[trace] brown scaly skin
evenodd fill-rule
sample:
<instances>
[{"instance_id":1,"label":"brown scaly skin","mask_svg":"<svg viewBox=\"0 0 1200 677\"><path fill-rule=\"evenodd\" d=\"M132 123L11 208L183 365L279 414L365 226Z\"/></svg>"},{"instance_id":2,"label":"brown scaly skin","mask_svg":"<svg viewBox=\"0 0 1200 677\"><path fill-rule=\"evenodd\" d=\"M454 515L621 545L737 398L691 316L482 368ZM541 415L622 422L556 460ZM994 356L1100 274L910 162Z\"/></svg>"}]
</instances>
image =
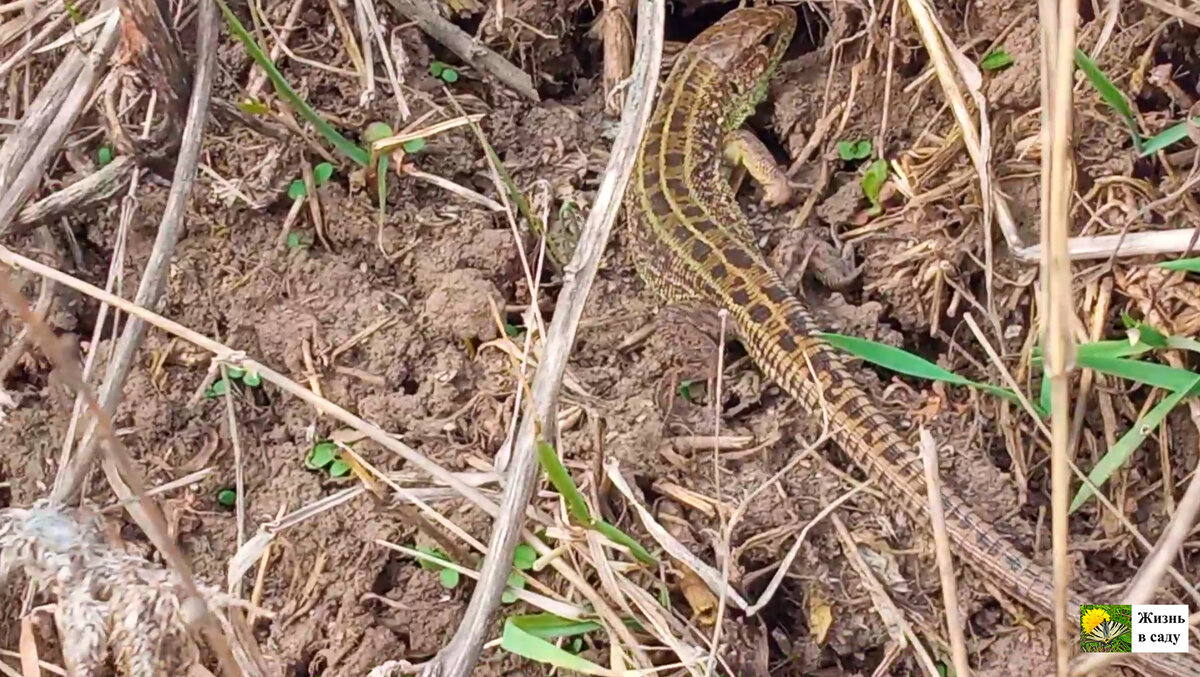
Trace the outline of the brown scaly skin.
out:
<instances>
[{"instance_id":1,"label":"brown scaly skin","mask_svg":"<svg viewBox=\"0 0 1200 677\"><path fill-rule=\"evenodd\" d=\"M768 84L794 32L797 17L789 7L773 6L735 10L700 35L678 57L664 86L625 198L632 225L632 258L639 273L666 303L706 304L727 310L756 365L816 417L828 413L832 439L868 474L894 495L918 524L927 524L926 489L919 455L857 383L840 354L815 335L820 328L753 244L749 226L721 172L722 157L744 157L737 149L726 154L727 143L745 144L745 135L736 131L766 94ZM1028 559L950 490L942 490L948 529L959 559L1044 617L1052 617L1051 574ZM1130 665L1163 676L1200 676L1200 660L1186 654L1144 654L1129 658ZM758 181L770 181L776 176L759 161L745 167ZM1079 601L1072 598L1068 618L1077 617Z\"/></svg>"}]
</instances>

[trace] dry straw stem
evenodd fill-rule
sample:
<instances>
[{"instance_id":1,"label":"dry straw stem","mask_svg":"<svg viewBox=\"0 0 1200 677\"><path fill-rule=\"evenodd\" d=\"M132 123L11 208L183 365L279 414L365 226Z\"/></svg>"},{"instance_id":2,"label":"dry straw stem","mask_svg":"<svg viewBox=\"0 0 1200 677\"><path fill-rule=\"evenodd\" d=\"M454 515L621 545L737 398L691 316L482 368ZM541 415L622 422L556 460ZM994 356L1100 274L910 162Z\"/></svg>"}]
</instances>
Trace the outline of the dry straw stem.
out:
<instances>
[{"instance_id":1,"label":"dry straw stem","mask_svg":"<svg viewBox=\"0 0 1200 677\"><path fill-rule=\"evenodd\" d=\"M1167 0L1142 0L1143 4L1158 10L1173 17L1177 18L1193 26L1200 27L1200 13L1187 9ZM1200 7L1197 3L1191 2L1193 6Z\"/></svg>"},{"instance_id":2,"label":"dry straw stem","mask_svg":"<svg viewBox=\"0 0 1200 677\"><path fill-rule=\"evenodd\" d=\"M30 133L21 137L15 144L26 152L10 156L9 160L12 164L11 173L0 177L0 185L6 188L0 199L0 237L7 235L12 221L29 195L33 193L50 161L57 152L91 95L117 42L120 14L113 13L101 31L91 52L84 58L76 78L51 79L55 85L67 88L65 96L59 99L57 94L47 97L47 101L58 100L59 105L47 108L33 108L29 113L47 117L27 121L31 123L27 129ZM6 169L0 165L0 174Z\"/></svg>"},{"instance_id":3,"label":"dry straw stem","mask_svg":"<svg viewBox=\"0 0 1200 677\"><path fill-rule=\"evenodd\" d=\"M160 301L166 288L168 265L184 229L184 218L194 182L201 149L216 60L217 22L215 6L211 0L202 0L198 19L197 54L201 56L197 61L190 101L172 184L154 244L135 298L135 303L142 307L156 307ZM99 395L101 406L108 412L114 412L121 398L124 381L132 367L134 356L145 335L146 323L132 317L125 327L108 367ZM51 498L56 505L66 503L77 493L91 467L94 454L95 424L92 420L84 434L78 456L70 468L61 468ZM113 486L119 496L124 497L128 488ZM105 462L105 471L111 477L113 473Z\"/></svg>"},{"instance_id":4,"label":"dry straw stem","mask_svg":"<svg viewBox=\"0 0 1200 677\"><path fill-rule=\"evenodd\" d=\"M546 338L544 354L533 379L532 407L527 408L512 454L500 517L496 520L479 583L454 638L422 673L447 677L467 677L477 661L485 633L503 591L526 507L538 476L535 423L540 422L545 439L554 439L554 413L557 403L557 394L587 297L633 169L635 157L651 112L661 63L662 32L665 10L663 0L640 0L638 15L638 51L622 122L591 211L571 262L564 268L564 281Z\"/></svg>"},{"instance_id":5,"label":"dry straw stem","mask_svg":"<svg viewBox=\"0 0 1200 677\"><path fill-rule=\"evenodd\" d=\"M420 28L453 52L467 63L480 70L490 73L502 83L536 103L540 98L529 75L492 50L482 45L470 35L443 18L434 7L425 0L386 0L394 9L416 22Z\"/></svg>"},{"instance_id":6,"label":"dry straw stem","mask_svg":"<svg viewBox=\"0 0 1200 677\"><path fill-rule=\"evenodd\" d=\"M919 430L921 453L925 474L928 505L946 616L947 631L950 641L955 672L958 677L970 677L971 673L968 665L967 652L958 610L957 588L945 519L940 480L937 464L937 449L932 437L924 427Z\"/></svg>"},{"instance_id":7,"label":"dry straw stem","mask_svg":"<svg viewBox=\"0 0 1200 677\"><path fill-rule=\"evenodd\" d=\"M1076 9L1076 0L1040 0L1042 35L1042 147L1049 150L1042 155L1041 198L1043 260L1041 273L1046 319L1044 344L1046 375L1050 382L1051 421L1052 547L1056 673L1061 677L1068 675L1073 625L1067 614L1070 573L1068 558L1068 507L1070 499L1070 373L1074 362L1072 333L1073 313L1070 263L1067 255L1074 170L1071 160L1071 144Z\"/></svg>"}]
</instances>

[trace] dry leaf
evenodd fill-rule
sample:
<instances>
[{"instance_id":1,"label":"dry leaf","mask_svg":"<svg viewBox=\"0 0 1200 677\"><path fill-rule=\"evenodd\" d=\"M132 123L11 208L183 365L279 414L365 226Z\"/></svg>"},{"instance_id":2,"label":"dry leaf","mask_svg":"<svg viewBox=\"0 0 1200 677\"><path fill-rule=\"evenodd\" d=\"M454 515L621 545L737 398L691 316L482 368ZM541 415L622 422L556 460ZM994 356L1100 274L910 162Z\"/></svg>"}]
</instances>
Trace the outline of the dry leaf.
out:
<instances>
[{"instance_id":1,"label":"dry leaf","mask_svg":"<svg viewBox=\"0 0 1200 677\"><path fill-rule=\"evenodd\" d=\"M704 626L712 626L716 620L717 600L709 588L696 574L686 567L681 567L681 574L680 589L693 612L694 617Z\"/></svg>"},{"instance_id":2,"label":"dry leaf","mask_svg":"<svg viewBox=\"0 0 1200 677\"><path fill-rule=\"evenodd\" d=\"M809 595L808 623L811 635L816 644L823 645L833 621L832 609L818 593L814 592Z\"/></svg>"}]
</instances>

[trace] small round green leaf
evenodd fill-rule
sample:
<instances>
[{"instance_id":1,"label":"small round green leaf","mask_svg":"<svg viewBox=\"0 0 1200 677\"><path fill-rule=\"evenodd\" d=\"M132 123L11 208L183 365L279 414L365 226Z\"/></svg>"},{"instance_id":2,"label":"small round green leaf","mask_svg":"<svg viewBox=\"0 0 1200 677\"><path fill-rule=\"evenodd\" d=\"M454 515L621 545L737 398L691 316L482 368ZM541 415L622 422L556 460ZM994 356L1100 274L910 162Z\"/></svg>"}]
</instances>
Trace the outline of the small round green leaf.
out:
<instances>
[{"instance_id":1,"label":"small round green leaf","mask_svg":"<svg viewBox=\"0 0 1200 677\"><path fill-rule=\"evenodd\" d=\"M362 135L362 139L369 144L394 135L392 128L386 123L377 121L369 124L364 131Z\"/></svg>"},{"instance_id":2,"label":"small round green leaf","mask_svg":"<svg viewBox=\"0 0 1200 677\"><path fill-rule=\"evenodd\" d=\"M335 478L347 475L350 471L350 467L347 462L339 458L330 465L328 470L330 476Z\"/></svg>"},{"instance_id":3,"label":"small round green leaf","mask_svg":"<svg viewBox=\"0 0 1200 677\"><path fill-rule=\"evenodd\" d=\"M523 543L517 545L514 552L513 563L514 568L523 571L528 570L532 568L537 558L537 554L533 547Z\"/></svg>"},{"instance_id":4,"label":"small round green leaf","mask_svg":"<svg viewBox=\"0 0 1200 677\"><path fill-rule=\"evenodd\" d=\"M107 146L103 146L98 151L98 163L102 166L109 165L112 161L114 156L112 148Z\"/></svg>"},{"instance_id":5,"label":"small round green leaf","mask_svg":"<svg viewBox=\"0 0 1200 677\"><path fill-rule=\"evenodd\" d=\"M1014 61L1011 55L1005 50L1001 48L990 52L980 61L980 68L986 71L992 71L1001 69L1011 65Z\"/></svg>"},{"instance_id":6,"label":"small round green leaf","mask_svg":"<svg viewBox=\"0 0 1200 677\"><path fill-rule=\"evenodd\" d=\"M243 369L235 367L226 367L226 376L232 379L242 379L245 373Z\"/></svg>"},{"instance_id":7,"label":"small round green leaf","mask_svg":"<svg viewBox=\"0 0 1200 677\"><path fill-rule=\"evenodd\" d=\"M412 139L404 143L402 147L407 154L414 154L420 151L426 147L427 143L425 139L420 137L418 138Z\"/></svg>"},{"instance_id":8,"label":"small round green leaf","mask_svg":"<svg viewBox=\"0 0 1200 677\"><path fill-rule=\"evenodd\" d=\"M225 394L229 391L229 383L224 379L217 379L205 392L205 396L211 398L219 397Z\"/></svg>"},{"instance_id":9,"label":"small round green leaf","mask_svg":"<svg viewBox=\"0 0 1200 677\"><path fill-rule=\"evenodd\" d=\"M441 78L447 83L454 83L458 81L459 77L458 71L450 67L445 67L441 73Z\"/></svg>"},{"instance_id":10,"label":"small round green leaf","mask_svg":"<svg viewBox=\"0 0 1200 677\"><path fill-rule=\"evenodd\" d=\"M288 192L288 197L293 200L298 200L306 196L307 192L303 179L296 179L289 185Z\"/></svg>"},{"instance_id":11,"label":"small round green leaf","mask_svg":"<svg viewBox=\"0 0 1200 677\"><path fill-rule=\"evenodd\" d=\"M254 387L260 386L262 379L260 373L251 371L252 372L246 372L242 378L242 382L247 386Z\"/></svg>"},{"instance_id":12,"label":"small round green leaf","mask_svg":"<svg viewBox=\"0 0 1200 677\"><path fill-rule=\"evenodd\" d=\"M460 575L458 571L448 568L444 568L440 570L438 575L440 584L444 587L450 589L457 587L460 581Z\"/></svg>"},{"instance_id":13,"label":"small round green leaf","mask_svg":"<svg viewBox=\"0 0 1200 677\"><path fill-rule=\"evenodd\" d=\"M441 77L442 73L448 66L444 63L439 61L432 61L429 66L429 70L431 74L435 77Z\"/></svg>"},{"instance_id":14,"label":"small round green leaf","mask_svg":"<svg viewBox=\"0 0 1200 677\"><path fill-rule=\"evenodd\" d=\"M332 164L327 162L321 162L313 168L314 184L319 187L328 182L334 173L334 168Z\"/></svg>"},{"instance_id":15,"label":"small round green leaf","mask_svg":"<svg viewBox=\"0 0 1200 677\"><path fill-rule=\"evenodd\" d=\"M512 591L507 589L503 591L501 600L503 604L509 604L514 603L517 599L517 595Z\"/></svg>"},{"instance_id":16,"label":"small round green leaf","mask_svg":"<svg viewBox=\"0 0 1200 677\"><path fill-rule=\"evenodd\" d=\"M317 444L311 449L309 454L305 461L305 466L310 469L315 470L323 468L333 462L337 455L337 446L332 442L322 442Z\"/></svg>"},{"instance_id":17,"label":"small round green leaf","mask_svg":"<svg viewBox=\"0 0 1200 677\"><path fill-rule=\"evenodd\" d=\"M230 487L219 491L216 498L219 504L225 507L232 507L236 505L237 495L236 491Z\"/></svg>"}]
</instances>

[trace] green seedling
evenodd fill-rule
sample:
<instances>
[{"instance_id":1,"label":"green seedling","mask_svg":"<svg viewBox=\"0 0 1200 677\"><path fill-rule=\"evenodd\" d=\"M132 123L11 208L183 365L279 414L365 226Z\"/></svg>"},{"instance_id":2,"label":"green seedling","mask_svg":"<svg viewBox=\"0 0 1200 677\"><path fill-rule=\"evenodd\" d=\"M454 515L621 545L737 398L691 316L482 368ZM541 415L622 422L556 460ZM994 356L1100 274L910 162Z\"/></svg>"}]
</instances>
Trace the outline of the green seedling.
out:
<instances>
[{"instance_id":1,"label":"green seedling","mask_svg":"<svg viewBox=\"0 0 1200 677\"><path fill-rule=\"evenodd\" d=\"M273 62L245 28L223 0L216 1L231 32L236 36L252 59L263 69L277 92L300 117L311 124L337 151L361 166L366 166L370 158L369 152L356 145L335 129L314 110L305 100L298 95L278 70Z\"/></svg>"},{"instance_id":2,"label":"green seedling","mask_svg":"<svg viewBox=\"0 0 1200 677\"><path fill-rule=\"evenodd\" d=\"M229 508L236 506L237 496L237 491L231 488L226 488L221 490L217 494L216 499L219 505Z\"/></svg>"},{"instance_id":3,"label":"green seedling","mask_svg":"<svg viewBox=\"0 0 1200 677\"><path fill-rule=\"evenodd\" d=\"M426 140L422 137L417 137L419 138L412 139L403 143L402 147L407 154L414 154L419 152L425 148L427 144Z\"/></svg>"},{"instance_id":4,"label":"green seedling","mask_svg":"<svg viewBox=\"0 0 1200 677\"><path fill-rule=\"evenodd\" d=\"M78 24L84 23L86 19L84 15L80 10L77 5L69 0L63 0L62 4L64 9L73 23Z\"/></svg>"},{"instance_id":5,"label":"green seedling","mask_svg":"<svg viewBox=\"0 0 1200 677\"><path fill-rule=\"evenodd\" d=\"M880 199L881 191L887 180L889 173L887 161L881 158L871 163L860 180L861 187L865 196L872 205L869 212L872 216L881 214L883 210Z\"/></svg>"},{"instance_id":6,"label":"green seedling","mask_svg":"<svg viewBox=\"0 0 1200 677\"><path fill-rule=\"evenodd\" d=\"M448 589L454 589L459 585L461 578L457 570L440 565L436 562L425 559L418 559L419 564L422 569L437 572L440 585ZM415 549L436 560L440 560L447 563L451 562L448 556L438 548L426 547L419 547Z\"/></svg>"},{"instance_id":7,"label":"green seedling","mask_svg":"<svg viewBox=\"0 0 1200 677\"><path fill-rule=\"evenodd\" d=\"M105 166L109 164L113 161L114 157L113 149L108 146L102 146L97 153L97 161L100 166Z\"/></svg>"},{"instance_id":8,"label":"green seedling","mask_svg":"<svg viewBox=\"0 0 1200 677\"><path fill-rule=\"evenodd\" d=\"M842 140L837 142L836 147L837 152L840 159L848 162L866 159L870 156L872 149L872 145L870 141L865 139L854 142Z\"/></svg>"},{"instance_id":9,"label":"green seedling","mask_svg":"<svg viewBox=\"0 0 1200 677\"><path fill-rule=\"evenodd\" d=\"M331 441L322 441L313 446L305 460L305 467L311 470L326 470L330 477L335 478L347 475L350 471L350 466L341 456L338 450L337 444Z\"/></svg>"},{"instance_id":10,"label":"green seedling","mask_svg":"<svg viewBox=\"0 0 1200 677\"><path fill-rule=\"evenodd\" d=\"M322 162L313 167L313 180L315 188L319 188L324 185L332 178L334 171L333 165L327 162ZM288 197L293 200L298 200L307 196L307 188L303 179L301 178L293 181L289 186L288 193Z\"/></svg>"},{"instance_id":11,"label":"green seedling","mask_svg":"<svg viewBox=\"0 0 1200 677\"><path fill-rule=\"evenodd\" d=\"M298 232L293 231L288 233L286 240L286 246L290 249L306 248L311 246L311 240Z\"/></svg>"},{"instance_id":12,"label":"green seedling","mask_svg":"<svg viewBox=\"0 0 1200 677\"><path fill-rule=\"evenodd\" d=\"M504 326L506 335L511 338L514 338L521 335L524 331L523 326L505 322Z\"/></svg>"},{"instance_id":13,"label":"green seedling","mask_svg":"<svg viewBox=\"0 0 1200 677\"><path fill-rule=\"evenodd\" d=\"M525 589L526 578L520 575L516 571L526 571L532 568L537 558L535 549L527 544L517 544L513 557L513 567L514 571L509 574L507 583L508 587L502 594L502 603L509 604L517 601L517 594L511 589Z\"/></svg>"},{"instance_id":14,"label":"green seedling","mask_svg":"<svg viewBox=\"0 0 1200 677\"><path fill-rule=\"evenodd\" d=\"M1142 140L1134 114L1126 98L1107 76L1083 51L1076 48L1075 53L1075 62L1078 68L1083 71L1089 82L1101 96L1125 121L1131 136L1136 151L1142 152Z\"/></svg>"},{"instance_id":15,"label":"green seedling","mask_svg":"<svg viewBox=\"0 0 1200 677\"><path fill-rule=\"evenodd\" d=\"M234 367L228 367L224 370L227 378L220 378L213 382L204 392L204 396L208 398L213 398L225 395L229 391L230 385L230 381L239 381L244 385L250 387L257 387L261 385L261 375L256 372L253 372Z\"/></svg>"},{"instance_id":16,"label":"green seedling","mask_svg":"<svg viewBox=\"0 0 1200 677\"><path fill-rule=\"evenodd\" d=\"M429 68L431 75L442 80L448 84L452 84L458 81L459 77L458 71L451 66L440 61L434 61L430 63Z\"/></svg>"},{"instance_id":17,"label":"green seedling","mask_svg":"<svg viewBox=\"0 0 1200 677\"><path fill-rule=\"evenodd\" d=\"M688 402L694 402L695 395L692 391L693 382L689 380L682 380L677 387L677 393L680 398Z\"/></svg>"},{"instance_id":18,"label":"green seedling","mask_svg":"<svg viewBox=\"0 0 1200 677\"><path fill-rule=\"evenodd\" d=\"M1014 60L1010 54L1001 47L991 51L984 56L979 65L982 70L989 71L994 71L1003 69L1013 64Z\"/></svg>"},{"instance_id":19,"label":"green seedling","mask_svg":"<svg viewBox=\"0 0 1200 677\"><path fill-rule=\"evenodd\" d=\"M607 675L612 673L606 669L577 655L577 651L573 652L557 647L549 640L561 637L573 637L599 629L600 625L587 621L575 621L559 618L546 613L529 616L514 616L506 619L501 640L501 648L511 653L561 670L588 675Z\"/></svg>"},{"instance_id":20,"label":"green seedling","mask_svg":"<svg viewBox=\"0 0 1200 677\"><path fill-rule=\"evenodd\" d=\"M595 530L610 540L629 549L636 559L646 565L657 565L658 560L634 539L616 527L603 520L592 516L584 498L559 458L553 446L539 439L536 446L539 463L551 484L562 497L572 520L581 526Z\"/></svg>"}]
</instances>

